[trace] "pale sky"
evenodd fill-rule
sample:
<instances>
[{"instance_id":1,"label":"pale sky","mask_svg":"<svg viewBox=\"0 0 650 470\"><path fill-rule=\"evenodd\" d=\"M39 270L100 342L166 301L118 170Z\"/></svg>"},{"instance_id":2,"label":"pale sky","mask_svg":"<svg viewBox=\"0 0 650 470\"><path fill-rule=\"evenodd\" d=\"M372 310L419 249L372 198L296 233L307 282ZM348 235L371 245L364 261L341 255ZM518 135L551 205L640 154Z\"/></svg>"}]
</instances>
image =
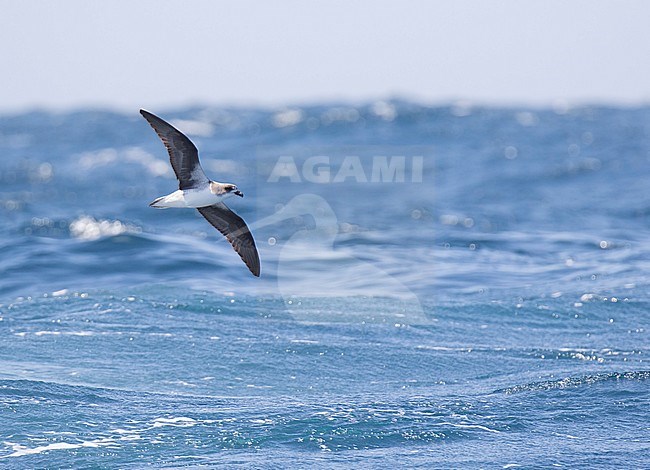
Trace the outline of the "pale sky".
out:
<instances>
[{"instance_id":1,"label":"pale sky","mask_svg":"<svg viewBox=\"0 0 650 470\"><path fill-rule=\"evenodd\" d=\"M300 1L130 0L92 1L0 0L0 113L39 108L66 110L89 106L125 111L179 107L193 104L277 106L337 101L358 102L396 97L436 104L459 100L498 105L551 105L558 101L635 105L650 103L650 1L555 0L343 1Z\"/></svg>"}]
</instances>

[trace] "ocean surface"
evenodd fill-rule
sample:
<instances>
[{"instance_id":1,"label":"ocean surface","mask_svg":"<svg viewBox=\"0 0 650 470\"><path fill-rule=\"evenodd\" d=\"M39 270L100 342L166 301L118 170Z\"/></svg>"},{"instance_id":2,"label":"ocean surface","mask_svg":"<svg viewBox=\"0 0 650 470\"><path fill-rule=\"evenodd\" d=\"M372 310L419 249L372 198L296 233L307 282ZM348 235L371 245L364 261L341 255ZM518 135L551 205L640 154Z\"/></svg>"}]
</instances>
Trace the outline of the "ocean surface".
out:
<instances>
[{"instance_id":1,"label":"ocean surface","mask_svg":"<svg viewBox=\"0 0 650 470\"><path fill-rule=\"evenodd\" d=\"M227 468L649 468L650 460L650 107L483 108L464 103L435 107L389 99L357 105L330 104L274 109L195 107L180 109L149 109L183 130L198 146L206 173L215 180L236 183L246 196L227 203L249 223L261 254L262 276L255 279L224 238L192 209L155 210L148 203L178 188L165 149L136 108L129 113L89 110L0 114L0 468L178 468L222 465Z\"/></svg>"}]
</instances>

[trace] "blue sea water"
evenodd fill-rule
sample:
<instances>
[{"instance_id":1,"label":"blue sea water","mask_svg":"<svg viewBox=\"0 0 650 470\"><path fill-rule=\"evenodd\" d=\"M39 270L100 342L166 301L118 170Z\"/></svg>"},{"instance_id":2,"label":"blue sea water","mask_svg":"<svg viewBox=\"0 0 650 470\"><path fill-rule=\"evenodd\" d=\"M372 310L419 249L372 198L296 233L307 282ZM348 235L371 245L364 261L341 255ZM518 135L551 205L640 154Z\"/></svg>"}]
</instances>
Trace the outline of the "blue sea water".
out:
<instances>
[{"instance_id":1,"label":"blue sea water","mask_svg":"<svg viewBox=\"0 0 650 470\"><path fill-rule=\"evenodd\" d=\"M250 224L262 259L262 278L254 278L225 240L193 210L153 210L147 203L177 188L163 145L135 109L128 115L94 109L63 113L33 112L0 116L0 468L176 468L206 466L269 468L647 468L650 464L650 109L588 106L545 109L476 107L464 104L433 107L398 100L353 106L344 104L271 109L199 107L153 111L185 131L199 147L205 171L215 179L236 183L246 196L228 204Z\"/></svg>"}]
</instances>

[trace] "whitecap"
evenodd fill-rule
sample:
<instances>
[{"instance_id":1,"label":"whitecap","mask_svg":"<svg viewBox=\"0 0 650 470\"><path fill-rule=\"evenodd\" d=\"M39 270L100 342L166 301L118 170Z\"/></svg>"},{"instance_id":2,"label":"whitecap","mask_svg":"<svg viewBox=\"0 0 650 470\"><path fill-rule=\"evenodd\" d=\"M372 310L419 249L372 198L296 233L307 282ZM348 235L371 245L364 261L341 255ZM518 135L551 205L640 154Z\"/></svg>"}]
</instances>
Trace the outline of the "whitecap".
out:
<instances>
[{"instance_id":1,"label":"whitecap","mask_svg":"<svg viewBox=\"0 0 650 470\"><path fill-rule=\"evenodd\" d=\"M288 109L279 112L273 115L272 120L273 125L278 128L282 128L292 126L297 124L303 120L304 114L302 110L298 109Z\"/></svg>"},{"instance_id":2,"label":"whitecap","mask_svg":"<svg viewBox=\"0 0 650 470\"><path fill-rule=\"evenodd\" d=\"M68 450L77 449L85 447L100 447L110 445L115 443L115 440L110 438L102 438L90 441L84 441L77 443L57 442L46 445L31 448L22 445L5 441L4 444L12 447L13 453L2 456L0 458L19 457L38 454L55 450Z\"/></svg>"},{"instance_id":3,"label":"whitecap","mask_svg":"<svg viewBox=\"0 0 650 470\"><path fill-rule=\"evenodd\" d=\"M141 233L141 228L124 223L118 220L96 219L90 216L83 215L70 223L69 228L71 235L76 238L84 240L95 240L104 237L115 236L126 233Z\"/></svg>"},{"instance_id":4,"label":"whitecap","mask_svg":"<svg viewBox=\"0 0 650 470\"><path fill-rule=\"evenodd\" d=\"M384 120L389 122L394 120L397 116L397 112L395 106L389 102L383 101L376 101L372 106L372 113Z\"/></svg>"},{"instance_id":5,"label":"whitecap","mask_svg":"<svg viewBox=\"0 0 650 470\"><path fill-rule=\"evenodd\" d=\"M186 417L177 417L173 418L158 418L154 419L152 426L154 428L170 426L173 427L189 427L194 426L199 423L192 418Z\"/></svg>"}]
</instances>

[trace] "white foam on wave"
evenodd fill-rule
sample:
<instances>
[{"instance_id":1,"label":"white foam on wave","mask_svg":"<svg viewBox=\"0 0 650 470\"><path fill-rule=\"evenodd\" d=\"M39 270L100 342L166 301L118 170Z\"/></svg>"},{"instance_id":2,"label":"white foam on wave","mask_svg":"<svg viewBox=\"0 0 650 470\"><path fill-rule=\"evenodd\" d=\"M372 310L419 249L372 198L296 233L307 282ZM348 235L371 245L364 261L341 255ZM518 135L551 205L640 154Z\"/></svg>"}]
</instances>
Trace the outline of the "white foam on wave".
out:
<instances>
[{"instance_id":1,"label":"white foam on wave","mask_svg":"<svg viewBox=\"0 0 650 470\"><path fill-rule=\"evenodd\" d=\"M54 335L59 335L62 333L59 331L49 331L45 330L43 331L38 331L34 333L35 336Z\"/></svg>"},{"instance_id":2,"label":"white foam on wave","mask_svg":"<svg viewBox=\"0 0 650 470\"><path fill-rule=\"evenodd\" d=\"M199 423L192 418L186 417L177 417L173 418L156 418L153 422L152 427L156 428L168 426L177 427L190 427L194 426Z\"/></svg>"},{"instance_id":3,"label":"white foam on wave","mask_svg":"<svg viewBox=\"0 0 650 470\"><path fill-rule=\"evenodd\" d=\"M141 233L141 228L128 224L122 222L118 220L110 220L102 219L98 220L90 216L83 215L70 223L69 228L71 235L76 238L84 240L94 240L105 237L115 236L126 233Z\"/></svg>"},{"instance_id":4,"label":"white foam on wave","mask_svg":"<svg viewBox=\"0 0 650 470\"><path fill-rule=\"evenodd\" d=\"M39 446L34 448L30 448L21 445L8 442L4 442L5 445L11 446L14 452L10 454L0 457L0 458L13 457L17 457L21 456L38 454L46 451L55 450L74 449L82 447L80 444L73 444L64 442L60 442L49 444L45 446Z\"/></svg>"},{"instance_id":5,"label":"white foam on wave","mask_svg":"<svg viewBox=\"0 0 650 470\"><path fill-rule=\"evenodd\" d=\"M273 115L272 120L272 124L277 128L282 128L292 126L297 124L301 122L304 118L304 114L302 110L298 109L287 109L278 112Z\"/></svg>"},{"instance_id":6,"label":"white foam on wave","mask_svg":"<svg viewBox=\"0 0 650 470\"><path fill-rule=\"evenodd\" d=\"M91 331L66 331L62 332L57 330L40 330L42 331L37 331L33 333L36 336L54 335L55 336L61 335L74 336L93 336L95 333ZM25 332L21 332L22 337L28 333Z\"/></svg>"},{"instance_id":7,"label":"white foam on wave","mask_svg":"<svg viewBox=\"0 0 650 470\"><path fill-rule=\"evenodd\" d=\"M172 381L165 381L164 383L175 385L179 385L185 387L197 387L197 385L186 381L180 380L176 380Z\"/></svg>"},{"instance_id":8,"label":"white foam on wave","mask_svg":"<svg viewBox=\"0 0 650 470\"><path fill-rule=\"evenodd\" d=\"M475 348L467 347L448 347L444 346L422 345L416 345L414 349L421 350L437 351L446 352L472 352ZM505 350L502 348L495 348L492 350Z\"/></svg>"},{"instance_id":9,"label":"white foam on wave","mask_svg":"<svg viewBox=\"0 0 650 470\"><path fill-rule=\"evenodd\" d=\"M394 120L397 116L397 112L396 108L392 103L385 101L377 101L372 105L371 110L374 115L384 120L389 122Z\"/></svg>"},{"instance_id":10,"label":"white foam on wave","mask_svg":"<svg viewBox=\"0 0 650 470\"><path fill-rule=\"evenodd\" d=\"M71 450L92 447L90 448L117 446L124 441L133 441L143 439L142 434L157 428L168 427L191 427L201 424L211 424L216 421L210 420L197 420L187 417L182 416L178 417L161 417L147 423L141 428L126 429L116 428L110 430L109 433L113 435L90 440L81 440L77 442L55 442L45 445L30 447L20 444L14 442L4 441L3 444L11 448L13 452L6 455L0 456L0 458L19 457L38 454L51 451L60 450ZM71 432L47 431L44 434L60 436L71 436L76 434ZM83 424L95 427L98 425L90 423L83 422Z\"/></svg>"},{"instance_id":11,"label":"white foam on wave","mask_svg":"<svg viewBox=\"0 0 650 470\"><path fill-rule=\"evenodd\" d=\"M29 447L6 441L3 443L12 448L13 452L9 454L0 457L1 458L19 457L38 454L55 450L69 450L90 447L94 448L107 446L116 444L116 440L112 438L101 438L93 440L87 441L82 441L78 443L60 442L56 442L46 445L34 447Z\"/></svg>"}]
</instances>

